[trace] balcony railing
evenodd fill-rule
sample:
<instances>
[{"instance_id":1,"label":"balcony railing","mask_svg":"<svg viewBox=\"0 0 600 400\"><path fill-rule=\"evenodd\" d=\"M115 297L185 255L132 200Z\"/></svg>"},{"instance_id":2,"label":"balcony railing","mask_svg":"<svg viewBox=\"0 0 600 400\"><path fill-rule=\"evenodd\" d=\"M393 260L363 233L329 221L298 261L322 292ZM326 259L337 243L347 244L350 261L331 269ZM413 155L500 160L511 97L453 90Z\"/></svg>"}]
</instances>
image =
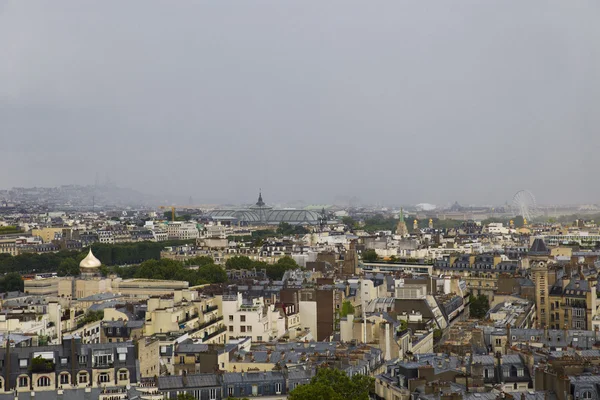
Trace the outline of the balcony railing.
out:
<instances>
[{"instance_id":1,"label":"balcony railing","mask_svg":"<svg viewBox=\"0 0 600 400\"><path fill-rule=\"evenodd\" d=\"M203 338L203 341L209 340L217 336L222 333L226 332L227 328L224 326L218 329L214 332L210 334L209 334Z\"/></svg>"},{"instance_id":2,"label":"balcony railing","mask_svg":"<svg viewBox=\"0 0 600 400\"><path fill-rule=\"evenodd\" d=\"M223 316L222 316L215 319L210 320L203 323L198 326L198 329L203 329L215 323L223 320Z\"/></svg>"},{"instance_id":3,"label":"balcony railing","mask_svg":"<svg viewBox=\"0 0 600 400\"><path fill-rule=\"evenodd\" d=\"M218 306L216 305L212 306L210 306L206 308L205 313L206 313L217 310L218 308Z\"/></svg>"}]
</instances>

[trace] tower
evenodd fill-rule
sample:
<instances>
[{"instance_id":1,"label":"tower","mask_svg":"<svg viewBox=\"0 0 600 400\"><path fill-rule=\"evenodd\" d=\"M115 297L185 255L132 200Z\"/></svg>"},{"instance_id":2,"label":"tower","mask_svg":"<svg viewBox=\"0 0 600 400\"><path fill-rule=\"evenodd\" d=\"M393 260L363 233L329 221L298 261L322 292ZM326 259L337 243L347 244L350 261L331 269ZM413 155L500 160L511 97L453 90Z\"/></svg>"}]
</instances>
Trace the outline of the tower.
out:
<instances>
[{"instance_id":1,"label":"tower","mask_svg":"<svg viewBox=\"0 0 600 400\"><path fill-rule=\"evenodd\" d=\"M524 267L530 267L532 279L535 285L536 307L536 315L539 328L546 328L550 326L549 293L549 280L548 261L550 257L550 251L546 246L542 238L536 238L533 242L532 246L527 255L523 260Z\"/></svg>"},{"instance_id":2,"label":"tower","mask_svg":"<svg viewBox=\"0 0 600 400\"><path fill-rule=\"evenodd\" d=\"M265 202L263 201L262 194L261 190L259 190L259 196L257 201L254 206L250 207L250 209L254 211L257 215L260 223L266 223L267 221L267 215L268 211L272 209L271 207L267 206Z\"/></svg>"},{"instance_id":3,"label":"tower","mask_svg":"<svg viewBox=\"0 0 600 400\"><path fill-rule=\"evenodd\" d=\"M403 209L401 208L399 216L399 220L397 224L396 231L396 235L401 237L405 237L409 235L407 227L404 218Z\"/></svg>"}]
</instances>

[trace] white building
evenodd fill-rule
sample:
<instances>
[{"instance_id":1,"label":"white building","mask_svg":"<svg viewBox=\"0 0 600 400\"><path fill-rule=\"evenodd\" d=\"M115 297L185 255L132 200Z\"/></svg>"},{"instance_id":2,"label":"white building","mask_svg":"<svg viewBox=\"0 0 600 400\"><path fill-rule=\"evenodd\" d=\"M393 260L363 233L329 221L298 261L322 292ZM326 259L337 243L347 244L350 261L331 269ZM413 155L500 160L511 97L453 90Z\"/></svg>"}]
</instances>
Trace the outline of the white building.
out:
<instances>
[{"instance_id":1,"label":"white building","mask_svg":"<svg viewBox=\"0 0 600 400\"><path fill-rule=\"evenodd\" d=\"M168 239L168 234L166 230L155 228L156 229L152 229L152 232L154 239L155 242L167 241Z\"/></svg>"},{"instance_id":2,"label":"white building","mask_svg":"<svg viewBox=\"0 0 600 400\"><path fill-rule=\"evenodd\" d=\"M170 222L167 226L167 235L170 240L184 240L197 239L199 236L199 232L197 227L195 223L189 222L184 222L176 221L174 222Z\"/></svg>"},{"instance_id":3,"label":"white building","mask_svg":"<svg viewBox=\"0 0 600 400\"><path fill-rule=\"evenodd\" d=\"M263 298L253 299L251 303L244 303L242 294L238 292L237 296L223 296L223 318L224 323L227 327L227 336L228 340L245 337L250 337L253 342L268 342L277 339L285 334L285 318L276 310L274 305L265 305Z\"/></svg>"},{"instance_id":4,"label":"white building","mask_svg":"<svg viewBox=\"0 0 600 400\"><path fill-rule=\"evenodd\" d=\"M494 234L509 234L510 231L509 228L503 226L503 224L499 222L500 223L492 223L488 224L486 228L489 233Z\"/></svg>"}]
</instances>

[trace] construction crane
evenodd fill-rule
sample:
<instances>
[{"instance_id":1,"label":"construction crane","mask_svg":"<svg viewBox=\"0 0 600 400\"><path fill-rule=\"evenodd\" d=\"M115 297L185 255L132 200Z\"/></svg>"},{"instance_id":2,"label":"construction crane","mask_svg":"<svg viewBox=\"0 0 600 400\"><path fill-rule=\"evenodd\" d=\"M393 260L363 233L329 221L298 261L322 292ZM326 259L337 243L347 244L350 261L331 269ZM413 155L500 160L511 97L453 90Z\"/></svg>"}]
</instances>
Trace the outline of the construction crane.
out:
<instances>
[{"instance_id":1,"label":"construction crane","mask_svg":"<svg viewBox=\"0 0 600 400\"><path fill-rule=\"evenodd\" d=\"M160 208L162 210L171 208L171 214L172 216L171 221L174 222L175 220L175 213L176 207L174 206L159 206L159 210Z\"/></svg>"}]
</instances>

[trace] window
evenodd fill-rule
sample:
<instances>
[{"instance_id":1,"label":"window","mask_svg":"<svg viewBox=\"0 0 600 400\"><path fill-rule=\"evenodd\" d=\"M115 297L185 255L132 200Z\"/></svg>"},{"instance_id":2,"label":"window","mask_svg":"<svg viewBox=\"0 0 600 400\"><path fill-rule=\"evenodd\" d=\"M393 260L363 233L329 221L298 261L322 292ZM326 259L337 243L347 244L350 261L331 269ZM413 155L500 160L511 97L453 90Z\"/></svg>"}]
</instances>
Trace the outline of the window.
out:
<instances>
[{"instance_id":1,"label":"window","mask_svg":"<svg viewBox=\"0 0 600 400\"><path fill-rule=\"evenodd\" d=\"M128 371L126 370L122 370L120 371L119 372L119 380L127 380L128 378Z\"/></svg>"},{"instance_id":2,"label":"window","mask_svg":"<svg viewBox=\"0 0 600 400\"><path fill-rule=\"evenodd\" d=\"M519 377L523 377L524 375L524 369L520 367L517 370L517 376Z\"/></svg>"},{"instance_id":3,"label":"window","mask_svg":"<svg viewBox=\"0 0 600 400\"><path fill-rule=\"evenodd\" d=\"M113 362L113 355L111 350L107 351L101 351L93 355L94 365L94 367L99 367L110 366Z\"/></svg>"},{"instance_id":4,"label":"window","mask_svg":"<svg viewBox=\"0 0 600 400\"><path fill-rule=\"evenodd\" d=\"M217 389L209 389L209 400L216 400L217 398Z\"/></svg>"},{"instance_id":5,"label":"window","mask_svg":"<svg viewBox=\"0 0 600 400\"><path fill-rule=\"evenodd\" d=\"M592 399L592 392L588 390L584 390L586 391L581 392L581 398L584 399Z\"/></svg>"},{"instance_id":6,"label":"window","mask_svg":"<svg viewBox=\"0 0 600 400\"><path fill-rule=\"evenodd\" d=\"M87 373L80 373L78 377L78 380L80 384L88 383L87 382Z\"/></svg>"},{"instance_id":7,"label":"window","mask_svg":"<svg viewBox=\"0 0 600 400\"><path fill-rule=\"evenodd\" d=\"M26 368L28 365L28 359L21 359L20 358L19 363L20 368Z\"/></svg>"},{"instance_id":8,"label":"window","mask_svg":"<svg viewBox=\"0 0 600 400\"><path fill-rule=\"evenodd\" d=\"M246 316L245 315L241 315L240 317L240 321L243 322L247 321L246 320Z\"/></svg>"},{"instance_id":9,"label":"window","mask_svg":"<svg viewBox=\"0 0 600 400\"><path fill-rule=\"evenodd\" d=\"M62 364L63 366L68 364L68 359L64 357L60 359L61 366Z\"/></svg>"},{"instance_id":10,"label":"window","mask_svg":"<svg viewBox=\"0 0 600 400\"><path fill-rule=\"evenodd\" d=\"M234 316L232 315L229 316L229 321L232 322L234 321Z\"/></svg>"},{"instance_id":11,"label":"window","mask_svg":"<svg viewBox=\"0 0 600 400\"><path fill-rule=\"evenodd\" d=\"M185 356L180 356L179 359L179 363L181 364L185 364Z\"/></svg>"},{"instance_id":12,"label":"window","mask_svg":"<svg viewBox=\"0 0 600 400\"><path fill-rule=\"evenodd\" d=\"M108 373L101 373L99 376L99 382L101 383L105 383L110 381L110 377Z\"/></svg>"},{"instance_id":13,"label":"window","mask_svg":"<svg viewBox=\"0 0 600 400\"><path fill-rule=\"evenodd\" d=\"M246 326L243 326L243 324L240 328L240 332L246 332Z\"/></svg>"},{"instance_id":14,"label":"window","mask_svg":"<svg viewBox=\"0 0 600 400\"><path fill-rule=\"evenodd\" d=\"M46 387L50 386L50 378L46 377L47 376L43 376L38 379L37 386L42 387Z\"/></svg>"},{"instance_id":15,"label":"window","mask_svg":"<svg viewBox=\"0 0 600 400\"><path fill-rule=\"evenodd\" d=\"M258 342L262 342L262 336L257 336L257 340Z\"/></svg>"},{"instance_id":16,"label":"window","mask_svg":"<svg viewBox=\"0 0 600 400\"><path fill-rule=\"evenodd\" d=\"M229 326L229 332L233 332L233 326Z\"/></svg>"},{"instance_id":17,"label":"window","mask_svg":"<svg viewBox=\"0 0 600 400\"><path fill-rule=\"evenodd\" d=\"M496 341L496 346L500 346L502 345L502 341L501 338L497 338Z\"/></svg>"},{"instance_id":18,"label":"window","mask_svg":"<svg viewBox=\"0 0 600 400\"><path fill-rule=\"evenodd\" d=\"M246 328L247 332L252 332L252 326L247 326Z\"/></svg>"},{"instance_id":19,"label":"window","mask_svg":"<svg viewBox=\"0 0 600 400\"><path fill-rule=\"evenodd\" d=\"M69 384L69 375L67 374L61 374L60 377L60 384Z\"/></svg>"},{"instance_id":20,"label":"window","mask_svg":"<svg viewBox=\"0 0 600 400\"><path fill-rule=\"evenodd\" d=\"M228 389L228 396L229 396L233 397L234 395L234 388L233 386L229 386Z\"/></svg>"},{"instance_id":21,"label":"window","mask_svg":"<svg viewBox=\"0 0 600 400\"><path fill-rule=\"evenodd\" d=\"M19 387L27 387L28 385L28 377L25 377L21 376L23 377L19 377L18 382Z\"/></svg>"},{"instance_id":22,"label":"window","mask_svg":"<svg viewBox=\"0 0 600 400\"><path fill-rule=\"evenodd\" d=\"M275 384L276 394L281 394L282 389L282 385L281 383L277 383Z\"/></svg>"},{"instance_id":23,"label":"window","mask_svg":"<svg viewBox=\"0 0 600 400\"><path fill-rule=\"evenodd\" d=\"M126 354L124 353L120 353L119 355L118 353L119 359L120 362L125 362L126 360Z\"/></svg>"}]
</instances>

